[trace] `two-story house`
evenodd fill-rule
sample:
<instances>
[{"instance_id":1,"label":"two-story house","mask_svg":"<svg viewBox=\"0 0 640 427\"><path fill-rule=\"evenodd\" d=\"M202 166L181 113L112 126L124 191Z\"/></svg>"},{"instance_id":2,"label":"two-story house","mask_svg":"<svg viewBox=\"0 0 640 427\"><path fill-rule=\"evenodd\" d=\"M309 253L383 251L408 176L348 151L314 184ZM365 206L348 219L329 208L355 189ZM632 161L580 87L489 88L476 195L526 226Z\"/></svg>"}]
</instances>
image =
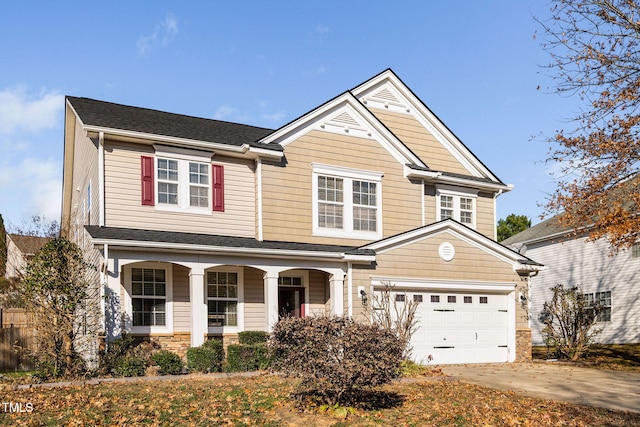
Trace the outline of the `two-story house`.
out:
<instances>
[{"instance_id":1,"label":"two-story house","mask_svg":"<svg viewBox=\"0 0 640 427\"><path fill-rule=\"evenodd\" d=\"M410 297L419 303L419 326L412 340L414 359L436 363L496 362L528 358L531 333L517 294L529 273L540 268L535 262L495 242L495 198L512 187L503 183L451 132L391 70L387 70L275 130L182 115L76 97L66 97L62 232L88 249L101 274L95 279L104 297L101 308L108 340L125 330L178 350L198 345L211 336L233 341L241 330L270 330L280 316L344 315L363 320L363 302L387 282L395 287L398 302Z\"/></svg>"}]
</instances>

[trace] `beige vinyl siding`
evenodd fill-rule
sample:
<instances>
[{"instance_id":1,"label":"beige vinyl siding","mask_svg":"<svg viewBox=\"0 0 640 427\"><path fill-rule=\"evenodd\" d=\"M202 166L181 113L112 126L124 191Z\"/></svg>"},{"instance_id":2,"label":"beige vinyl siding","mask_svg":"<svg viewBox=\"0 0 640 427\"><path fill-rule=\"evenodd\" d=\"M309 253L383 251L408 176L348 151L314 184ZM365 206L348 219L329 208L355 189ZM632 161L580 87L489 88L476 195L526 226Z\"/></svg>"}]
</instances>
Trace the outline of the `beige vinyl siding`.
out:
<instances>
[{"instance_id":1,"label":"beige vinyl siding","mask_svg":"<svg viewBox=\"0 0 640 427\"><path fill-rule=\"evenodd\" d=\"M328 299L326 292L327 283L328 281L326 273L315 270L309 270L309 306L308 313L311 315L319 315L327 313L325 305Z\"/></svg>"},{"instance_id":2,"label":"beige vinyl siding","mask_svg":"<svg viewBox=\"0 0 640 427\"><path fill-rule=\"evenodd\" d=\"M285 147L286 167L263 164L263 205L264 239L287 240L317 243L353 245L363 244L363 240L312 236L312 163L316 163L384 173L382 180L382 223L384 237L422 226L421 211L422 184L412 183L403 176L403 167L377 142L373 140L318 131L312 131Z\"/></svg>"},{"instance_id":3,"label":"beige vinyl siding","mask_svg":"<svg viewBox=\"0 0 640 427\"><path fill-rule=\"evenodd\" d=\"M408 147L433 170L457 173L469 175L470 173L440 142L411 115L370 108L371 112L383 123Z\"/></svg>"},{"instance_id":4,"label":"beige vinyl siding","mask_svg":"<svg viewBox=\"0 0 640 427\"><path fill-rule=\"evenodd\" d=\"M179 265L173 264L173 270L172 274L173 280L173 286L172 290L173 294L173 312L174 332L191 332L191 317L190 288L189 269Z\"/></svg>"},{"instance_id":5,"label":"beige vinyl siding","mask_svg":"<svg viewBox=\"0 0 640 427\"><path fill-rule=\"evenodd\" d=\"M495 232L496 224L494 204L495 200L491 194L483 193L480 192L476 200L476 230L491 239L495 239Z\"/></svg>"},{"instance_id":6,"label":"beige vinyl siding","mask_svg":"<svg viewBox=\"0 0 640 427\"><path fill-rule=\"evenodd\" d=\"M361 314L361 300L355 293L358 286L370 287L371 277L376 276L438 280L448 281L457 280L471 282L476 281L486 283L511 283L520 284L519 276L514 272L511 264L496 257L448 233L444 233L391 250L376 255L376 270L360 269L356 268L353 272L354 286L354 314ZM438 252L439 244L449 242L455 247L455 258L447 263L441 259ZM517 327L527 327L525 323Z\"/></svg>"},{"instance_id":7,"label":"beige vinyl siding","mask_svg":"<svg viewBox=\"0 0 640 427\"><path fill-rule=\"evenodd\" d=\"M244 267L244 326L245 330L267 330L265 305L264 288L263 271L248 267Z\"/></svg>"},{"instance_id":8,"label":"beige vinyl siding","mask_svg":"<svg viewBox=\"0 0 640 427\"><path fill-rule=\"evenodd\" d=\"M105 164L106 226L124 227L198 233L230 235L248 237L255 237L255 204L253 166L252 161L219 156L214 156L213 164L223 164L225 168L225 212L194 213L162 210L156 206L141 206L141 155L154 156L152 147L127 143L108 141L105 152Z\"/></svg>"}]
</instances>

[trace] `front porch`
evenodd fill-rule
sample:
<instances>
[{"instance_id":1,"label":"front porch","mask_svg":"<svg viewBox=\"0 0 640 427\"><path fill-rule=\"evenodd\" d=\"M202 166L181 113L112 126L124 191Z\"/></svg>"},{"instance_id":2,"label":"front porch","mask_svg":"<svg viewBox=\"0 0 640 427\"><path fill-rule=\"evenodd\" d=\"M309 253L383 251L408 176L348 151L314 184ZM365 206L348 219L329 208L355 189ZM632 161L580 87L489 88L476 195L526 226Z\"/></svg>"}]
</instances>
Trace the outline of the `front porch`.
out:
<instances>
[{"instance_id":1,"label":"front porch","mask_svg":"<svg viewBox=\"0 0 640 427\"><path fill-rule=\"evenodd\" d=\"M237 342L237 334L242 331L253 330L270 331L281 316L344 315L347 263L335 262L292 260L288 261L272 259L262 261L230 257L225 258L212 256L110 250L107 256L107 274L102 275L105 292L104 316L107 339L112 340L126 331L140 339L155 341L163 347L183 355L188 347L198 346L208 339L222 339L225 345Z\"/></svg>"}]
</instances>

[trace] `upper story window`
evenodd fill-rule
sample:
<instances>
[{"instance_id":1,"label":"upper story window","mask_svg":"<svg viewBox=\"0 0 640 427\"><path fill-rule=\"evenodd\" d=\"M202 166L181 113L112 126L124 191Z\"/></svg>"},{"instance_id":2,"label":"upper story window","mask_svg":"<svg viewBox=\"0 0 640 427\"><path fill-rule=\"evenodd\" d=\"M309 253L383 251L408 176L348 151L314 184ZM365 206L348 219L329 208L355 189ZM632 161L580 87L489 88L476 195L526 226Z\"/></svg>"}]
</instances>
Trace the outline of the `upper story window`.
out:
<instances>
[{"instance_id":1,"label":"upper story window","mask_svg":"<svg viewBox=\"0 0 640 427\"><path fill-rule=\"evenodd\" d=\"M382 236L381 187L382 173L333 166L313 164L313 235L347 238L377 239Z\"/></svg>"},{"instance_id":2,"label":"upper story window","mask_svg":"<svg viewBox=\"0 0 640 427\"><path fill-rule=\"evenodd\" d=\"M207 153L170 147L156 146L156 157L142 156L141 160L142 182L142 204L169 209L185 210L203 213L214 211L224 211L224 165L211 164L211 153Z\"/></svg>"},{"instance_id":3,"label":"upper story window","mask_svg":"<svg viewBox=\"0 0 640 427\"><path fill-rule=\"evenodd\" d=\"M442 186L437 188L438 212L438 220L442 220L451 218L472 228L475 228L476 222L476 206L477 192L469 192L464 189L451 187Z\"/></svg>"}]
</instances>

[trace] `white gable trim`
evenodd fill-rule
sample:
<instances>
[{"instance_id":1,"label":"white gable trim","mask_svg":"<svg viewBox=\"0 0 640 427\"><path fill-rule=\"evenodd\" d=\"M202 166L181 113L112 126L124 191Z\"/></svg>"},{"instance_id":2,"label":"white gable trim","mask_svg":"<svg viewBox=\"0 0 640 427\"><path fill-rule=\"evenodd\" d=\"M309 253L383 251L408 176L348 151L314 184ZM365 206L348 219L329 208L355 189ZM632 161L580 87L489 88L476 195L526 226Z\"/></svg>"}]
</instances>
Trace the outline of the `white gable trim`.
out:
<instances>
[{"instance_id":1,"label":"white gable trim","mask_svg":"<svg viewBox=\"0 0 640 427\"><path fill-rule=\"evenodd\" d=\"M515 271L527 270L534 271L543 269L543 266L530 265L524 266L518 261L527 258L474 231L452 220L446 220L440 222L416 229L409 232L394 236L363 246L362 249L372 249L379 254L408 245L443 234L447 234L454 238L461 240L485 252L486 253L512 265Z\"/></svg>"},{"instance_id":2,"label":"white gable trim","mask_svg":"<svg viewBox=\"0 0 640 427\"><path fill-rule=\"evenodd\" d=\"M420 122L469 172L472 176L489 178L497 182L500 180L465 146L424 104L390 69L382 73L352 90L355 97L368 106L372 108L384 109L410 115ZM377 95L381 92L391 94L393 99Z\"/></svg>"},{"instance_id":3,"label":"white gable trim","mask_svg":"<svg viewBox=\"0 0 640 427\"><path fill-rule=\"evenodd\" d=\"M425 167L424 163L414 154L368 110L348 92L339 96L265 137L260 142L268 144L277 143L284 147L312 130L316 130L371 139L376 141L384 148L402 165L409 163Z\"/></svg>"}]
</instances>

